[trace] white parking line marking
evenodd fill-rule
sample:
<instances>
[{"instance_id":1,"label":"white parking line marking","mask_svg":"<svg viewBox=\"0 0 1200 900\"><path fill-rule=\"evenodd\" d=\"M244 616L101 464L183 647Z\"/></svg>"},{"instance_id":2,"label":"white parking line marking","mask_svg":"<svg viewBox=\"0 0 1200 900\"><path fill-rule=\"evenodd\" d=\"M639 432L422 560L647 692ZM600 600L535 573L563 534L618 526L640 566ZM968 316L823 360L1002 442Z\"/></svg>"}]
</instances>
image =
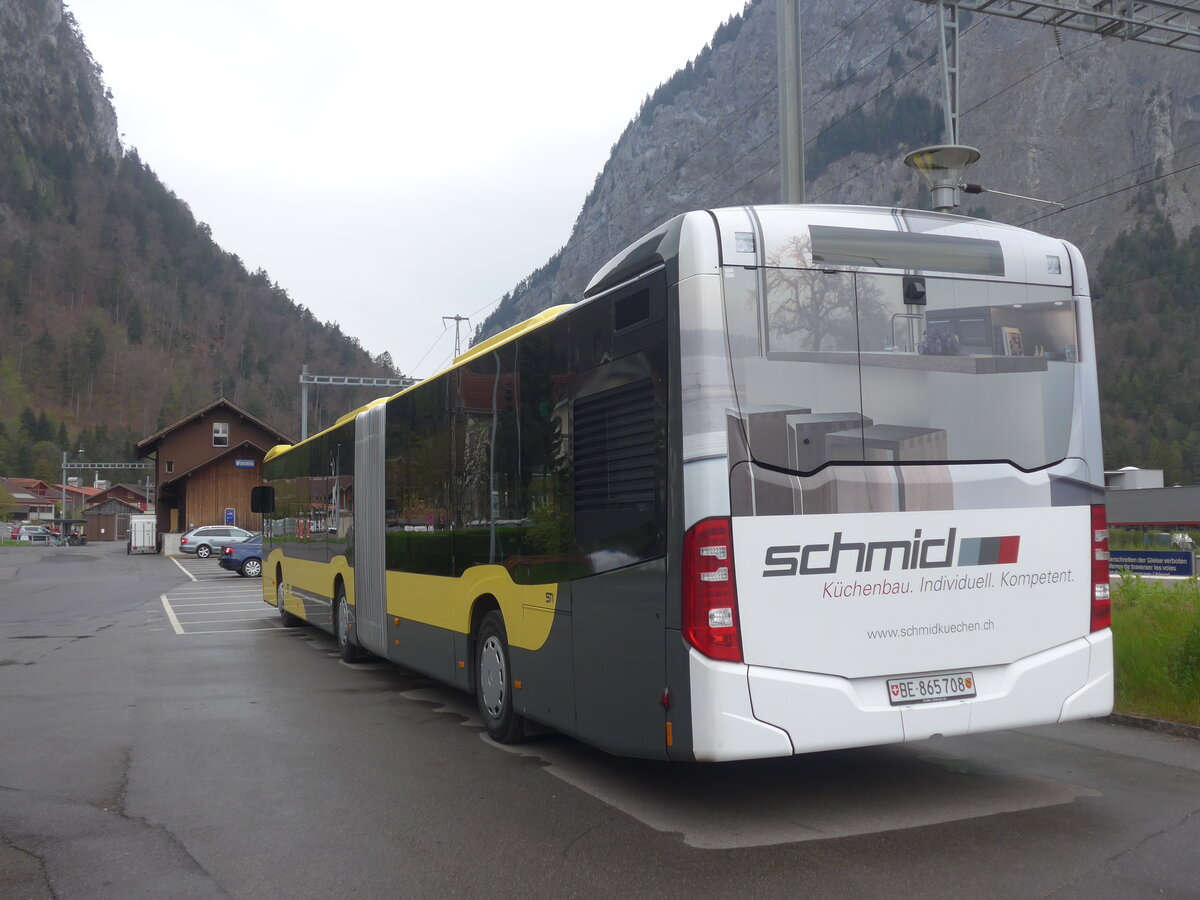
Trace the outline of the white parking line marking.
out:
<instances>
[{"instance_id":1,"label":"white parking line marking","mask_svg":"<svg viewBox=\"0 0 1200 900\"><path fill-rule=\"evenodd\" d=\"M179 590L171 592L178 598L215 597L256 597L261 599L262 595L261 592L242 590L215 591L210 589L190 590L192 591Z\"/></svg>"},{"instance_id":2,"label":"white parking line marking","mask_svg":"<svg viewBox=\"0 0 1200 900\"><path fill-rule=\"evenodd\" d=\"M176 610L176 616L181 619L186 616L211 615L227 615L233 613L252 613L265 616L269 614L260 607L254 606L243 606L235 608L211 609Z\"/></svg>"},{"instance_id":3,"label":"white parking line marking","mask_svg":"<svg viewBox=\"0 0 1200 900\"><path fill-rule=\"evenodd\" d=\"M183 634L185 633L168 600L164 593L161 597L162 602L172 626L177 634Z\"/></svg>"},{"instance_id":4,"label":"white parking line marking","mask_svg":"<svg viewBox=\"0 0 1200 900\"><path fill-rule=\"evenodd\" d=\"M264 605L261 601L226 601L210 603L181 603L177 602L172 605L177 609L182 609L186 607L203 607L207 608L219 606L247 606L247 608L257 608Z\"/></svg>"},{"instance_id":5,"label":"white parking line marking","mask_svg":"<svg viewBox=\"0 0 1200 900\"><path fill-rule=\"evenodd\" d=\"M186 568L181 564L179 560L172 557L172 560L179 569L193 581L197 580L195 576Z\"/></svg>"},{"instance_id":6,"label":"white parking line marking","mask_svg":"<svg viewBox=\"0 0 1200 900\"><path fill-rule=\"evenodd\" d=\"M204 561L173 559L177 567L187 575L191 582L162 595L162 601L175 634L231 634L266 631L283 632L284 628L274 623L275 610L265 603L261 583L256 579L244 579L224 570L216 570Z\"/></svg>"}]
</instances>

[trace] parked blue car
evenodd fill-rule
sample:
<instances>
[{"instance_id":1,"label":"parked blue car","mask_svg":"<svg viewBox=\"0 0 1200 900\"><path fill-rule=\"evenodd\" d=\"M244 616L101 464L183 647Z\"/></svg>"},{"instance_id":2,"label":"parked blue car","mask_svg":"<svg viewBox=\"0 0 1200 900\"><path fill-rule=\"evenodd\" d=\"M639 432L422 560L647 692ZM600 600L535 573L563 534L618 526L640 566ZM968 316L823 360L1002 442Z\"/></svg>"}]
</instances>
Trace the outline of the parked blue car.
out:
<instances>
[{"instance_id":1,"label":"parked blue car","mask_svg":"<svg viewBox=\"0 0 1200 900\"><path fill-rule=\"evenodd\" d=\"M233 571L244 577L262 577L262 536L260 532L251 536L243 541L225 546L218 561L220 567Z\"/></svg>"}]
</instances>

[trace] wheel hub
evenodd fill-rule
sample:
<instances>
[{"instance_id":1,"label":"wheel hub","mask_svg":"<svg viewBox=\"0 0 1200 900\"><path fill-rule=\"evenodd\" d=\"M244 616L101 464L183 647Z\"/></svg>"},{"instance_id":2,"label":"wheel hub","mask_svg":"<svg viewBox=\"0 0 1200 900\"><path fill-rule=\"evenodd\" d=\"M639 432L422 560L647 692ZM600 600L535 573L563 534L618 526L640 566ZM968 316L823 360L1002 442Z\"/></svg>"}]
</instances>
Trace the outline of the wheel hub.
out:
<instances>
[{"instance_id":1,"label":"wheel hub","mask_svg":"<svg viewBox=\"0 0 1200 900\"><path fill-rule=\"evenodd\" d=\"M338 620L337 624L338 628L338 640L340 644L345 645L349 642L349 618L347 606L343 599L338 602Z\"/></svg>"},{"instance_id":2,"label":"wheel hub","mask_svg":"<svg viewBox=\"0 0 1200 900\"><path fill-rule=\"evenodd\" d=\"M490 634L484 642L480 654L479 678L482 702L487 714L497 719L503 712L506 694L506 677L502 645L496 636Z\"/></svg>"}]
</instances>

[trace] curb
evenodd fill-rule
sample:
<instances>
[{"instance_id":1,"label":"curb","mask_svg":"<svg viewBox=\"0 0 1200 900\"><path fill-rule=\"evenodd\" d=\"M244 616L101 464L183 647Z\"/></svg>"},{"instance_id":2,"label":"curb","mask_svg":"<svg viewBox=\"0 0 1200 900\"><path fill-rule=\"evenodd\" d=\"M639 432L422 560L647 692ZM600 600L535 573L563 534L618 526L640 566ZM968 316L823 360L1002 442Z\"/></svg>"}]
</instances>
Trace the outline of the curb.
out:
<instances>
[{"instance_id":1,"label":"curb","mask_svg":"<svg viewBox=\"0 0 1200 900\"><path fill-rule=\"evenodd\" d=\"M1160 733L1200 740L1200 727L1187 724L1155 719L1147 717L1116 713L1108 715L1108 721L1118 725L1135 727Z\"/></svg>"}]
</instances>

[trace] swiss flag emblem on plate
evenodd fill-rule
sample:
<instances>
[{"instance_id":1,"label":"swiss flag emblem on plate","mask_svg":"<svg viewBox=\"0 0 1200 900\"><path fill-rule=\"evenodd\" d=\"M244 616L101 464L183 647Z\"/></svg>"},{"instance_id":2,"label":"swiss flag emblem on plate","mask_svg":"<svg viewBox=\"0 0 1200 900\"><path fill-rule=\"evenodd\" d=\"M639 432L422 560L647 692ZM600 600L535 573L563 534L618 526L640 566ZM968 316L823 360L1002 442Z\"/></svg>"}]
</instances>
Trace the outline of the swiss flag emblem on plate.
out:
<instances>
[{"instance_id":1,"label":"swiss flag emblem on plate","mask_svg":"<svg viewBox=\"0 0 1200 900\"><path fill-rule=\"evenodd\" d=\"M891 692L893 696L899 696L899 686L894 683L891 687Z\"/></svg>"}]
</instances>

